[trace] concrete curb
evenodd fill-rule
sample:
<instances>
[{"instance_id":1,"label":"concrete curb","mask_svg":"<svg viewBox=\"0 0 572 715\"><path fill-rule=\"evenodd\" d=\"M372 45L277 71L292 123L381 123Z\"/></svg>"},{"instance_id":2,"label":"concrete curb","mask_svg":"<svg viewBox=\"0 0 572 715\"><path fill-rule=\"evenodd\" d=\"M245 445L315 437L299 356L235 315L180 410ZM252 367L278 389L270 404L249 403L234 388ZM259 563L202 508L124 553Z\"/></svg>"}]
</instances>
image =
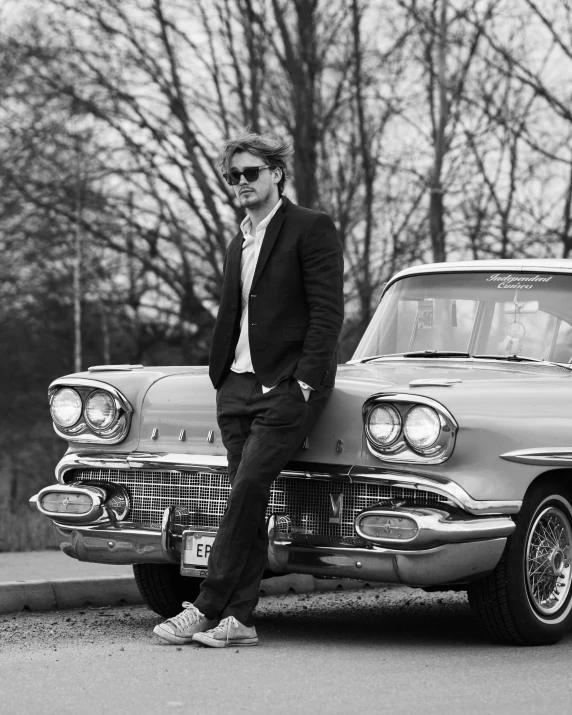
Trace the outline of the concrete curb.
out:
<instances>
[{"instance_id":1,"label":"concrete curb","mask_svg":"<svg viewBox=\"0 0 572 715\"><path fill-rule=\"evenodd\" d=\"M109 577L103 576L85 579L62 579L8 582L0 583L0 613L10 613L24 610L41 611L77 608L87 606L137 605L144 602L132 576Z\"/></svg>"},{"instance_id":2,"label":"concrete curb","mask_svg":"<svg viewBox=\"0 0 572 715\"><path fill-rule=\"evenodd\" d=\"M22 611L38 611L61 610L93 606L142 605L144 602L132 576L107 577L103 576L89 578L16 581L0 583L0 615ZM361 582L348 579L338 580L329 580L317 579L308 575L291 574L267 579L262 582L260 592L262 596L282 595L288 593L330 592L337 590L352 590L370 587L390 587L394 585Z\"/></svg>"}]
</instances>

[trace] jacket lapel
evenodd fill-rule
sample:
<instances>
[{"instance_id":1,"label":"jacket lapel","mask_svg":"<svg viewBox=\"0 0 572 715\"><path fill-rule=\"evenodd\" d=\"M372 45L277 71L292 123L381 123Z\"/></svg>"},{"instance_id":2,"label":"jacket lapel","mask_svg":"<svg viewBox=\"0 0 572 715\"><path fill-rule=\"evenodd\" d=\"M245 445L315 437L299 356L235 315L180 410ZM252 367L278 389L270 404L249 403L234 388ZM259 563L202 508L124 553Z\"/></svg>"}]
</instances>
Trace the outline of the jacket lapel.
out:
<instances>
[{"instance_id":1,"label":"jacket lapel","mask_svg":"<svg viewBox=\"0 0 572 715\"><path fill-rule=\"evenodd\" d=\"M283 204L271 220L265 232L252 283L252 287L254 287L263 270L276 241L281 227L284 220L286 211L290 202L286 197L283 197Z\"/></svg>"}]
</instances>

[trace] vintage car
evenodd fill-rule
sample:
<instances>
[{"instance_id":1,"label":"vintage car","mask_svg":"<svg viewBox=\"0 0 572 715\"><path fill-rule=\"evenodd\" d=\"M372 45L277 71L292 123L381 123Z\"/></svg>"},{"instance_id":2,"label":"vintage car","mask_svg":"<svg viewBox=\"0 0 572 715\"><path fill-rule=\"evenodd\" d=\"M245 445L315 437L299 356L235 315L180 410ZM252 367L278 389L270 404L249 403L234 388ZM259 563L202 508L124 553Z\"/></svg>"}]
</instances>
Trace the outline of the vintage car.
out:
<instances>
[{"instance_id":1,"label":"vintage car","mask_svg":"<svg viewBox=\"0 0 572 715\"><path fill-rule=\"evenodd\" d=\"M492 638L502 642L527 645L553 643L564 637L572 621L571 543L572 525L572 260L503 260L420 265L397 273L385 286L378 308L351 361L339 366L335 388L320 419L273 486L268 511L268 570L274 574L303 573L325 578L348 578L402 584L432 590L466 590L472 608ZM55 380L48 390L55 431L70 444L56 469L57 484L43 488L30 502L52 522L60 549L78 560L133 565L137 585L149 606L164 617L180 612L182 600L192 600L206 571L209 549L229 493L225 454L215 416L215 395L205 367L143 367L139 365L101 366Z\"/></svg>"}]
</instances>

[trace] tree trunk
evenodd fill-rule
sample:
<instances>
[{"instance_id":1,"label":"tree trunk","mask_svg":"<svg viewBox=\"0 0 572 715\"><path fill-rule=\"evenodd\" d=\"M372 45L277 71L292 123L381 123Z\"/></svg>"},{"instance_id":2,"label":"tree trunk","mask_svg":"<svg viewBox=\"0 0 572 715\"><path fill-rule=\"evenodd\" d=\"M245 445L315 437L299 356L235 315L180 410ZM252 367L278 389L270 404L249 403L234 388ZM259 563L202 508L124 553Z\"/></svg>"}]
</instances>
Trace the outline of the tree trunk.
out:
<instances>
[{"instance_id":1,"label":"tree trunk","mask_svg":"<svg viewBox=\"0 0 572 715\"><path fill-rule=\"evenodd\" d=\"M436 262L446 261L444 211L442 176L443 162L446 151L445 140L445 130L448 122L449 106L447 95L446 61L447 41L447 12L448 0L441 0L438 33L438 70L437 74L438 90L438 120L434 140L434 163L430 181L429 223L433 258Z\"/></svg>"}]
</instances>

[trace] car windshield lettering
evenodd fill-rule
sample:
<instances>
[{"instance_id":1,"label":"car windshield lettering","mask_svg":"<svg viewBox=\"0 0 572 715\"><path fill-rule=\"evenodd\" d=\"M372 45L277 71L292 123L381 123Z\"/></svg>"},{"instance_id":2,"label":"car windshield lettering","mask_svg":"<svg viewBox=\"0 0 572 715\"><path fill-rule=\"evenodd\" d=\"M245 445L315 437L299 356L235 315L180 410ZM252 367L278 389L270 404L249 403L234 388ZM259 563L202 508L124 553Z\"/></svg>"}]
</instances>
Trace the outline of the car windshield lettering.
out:
<instances>
[{"instance_id":1,"label":"car windshield lettering","mask_svg":"<svg viewBox=\"0 0 572 715\"><path fill-rule=\"evenodd\" d=\"M398 355L406 357L433 358L439 357L489 359L508 359L527 361L547 361L566 364L572 360L572 305L568 299L572 286L572 276L546 273L474 272L449 272L405 277L395 282L386 292L352 359L363 361Z\"/></svg>"}]
</instances>

